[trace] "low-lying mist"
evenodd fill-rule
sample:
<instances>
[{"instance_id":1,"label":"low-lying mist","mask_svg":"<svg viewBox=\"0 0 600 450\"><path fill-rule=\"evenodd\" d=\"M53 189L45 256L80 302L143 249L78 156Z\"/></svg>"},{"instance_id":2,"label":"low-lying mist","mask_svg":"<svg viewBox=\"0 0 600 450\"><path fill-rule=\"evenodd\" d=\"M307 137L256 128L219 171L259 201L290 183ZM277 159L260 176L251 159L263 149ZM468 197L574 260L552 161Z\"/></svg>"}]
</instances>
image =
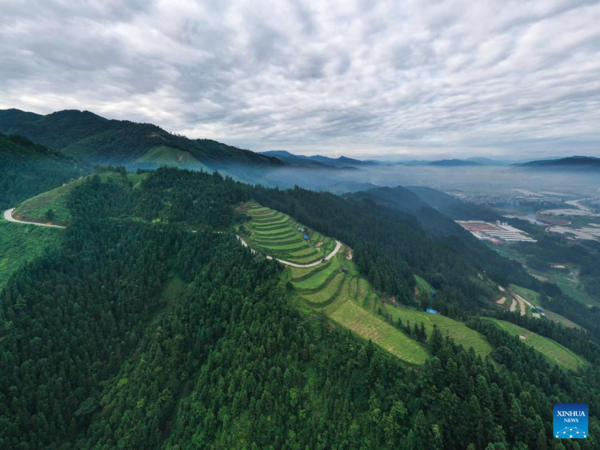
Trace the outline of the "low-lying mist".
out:
<instances>
[{"instance_id":1,"label":"low-lying mist","mask_svg":"<svg viewBox=\"0 0 600 450\"><path fill-rule=\"evenodd\" d=\"M397 165L397 166L364 167L353 169L331 169L283 168L255 174L261 178L260 183L287 189L298 185L305 188L317 190L324 190L336 193L353 192L380 186L426 186L445 191L460 191L480 194L502 192L515 189L528 190L545 190L558 193L573 194L600 195L600 174L568 172L542 172L505 167L410 167Z\"/></svg>"}]
</instances>

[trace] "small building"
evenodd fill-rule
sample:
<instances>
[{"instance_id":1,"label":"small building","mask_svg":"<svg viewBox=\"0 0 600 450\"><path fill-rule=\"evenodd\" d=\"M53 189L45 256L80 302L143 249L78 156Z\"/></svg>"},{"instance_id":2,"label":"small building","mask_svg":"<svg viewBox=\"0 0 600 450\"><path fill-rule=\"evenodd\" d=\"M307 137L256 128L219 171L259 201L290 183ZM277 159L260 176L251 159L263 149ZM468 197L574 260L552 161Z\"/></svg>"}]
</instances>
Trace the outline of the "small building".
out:
<instances>
[{"instance_id":1,"label":"small building","mask_svg":"<svg viewBox=\"0 0 600 450\"><path fill-rule=\"evenodd\" d=\"M429 314L437 315L437 311L433 309L427 308L426 311Z\"/></svg>"},{"instance_id":2,"label":"small building","mask_svg":"<svg viewBox=\"0 0 600 450\"><path fill-rule=\"evenodd\" d=\"M537 312L542 313L544 311L541 307L537 306L533 309Z\"/></svg>"},{"instance_id":3,"label":"small building","mask_svg":"<svg viewBox=\"0 0 600 450\"><path fill-rule=\"evenodd\" d=\"M298 230L299 232L303 233L305 232L305 228L301 227L299 227Z\"/></svg>"}]
</instances>

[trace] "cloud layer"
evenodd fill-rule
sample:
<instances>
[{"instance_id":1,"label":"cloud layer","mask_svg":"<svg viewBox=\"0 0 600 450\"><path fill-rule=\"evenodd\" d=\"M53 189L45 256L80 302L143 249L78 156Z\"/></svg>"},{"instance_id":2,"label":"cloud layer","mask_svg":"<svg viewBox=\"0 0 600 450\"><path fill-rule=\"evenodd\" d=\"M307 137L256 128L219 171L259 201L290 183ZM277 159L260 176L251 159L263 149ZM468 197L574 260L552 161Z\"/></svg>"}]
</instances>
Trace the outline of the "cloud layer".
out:
<instances>
[{"instance_id":1,"label":"cloud layer","mask_svg":"<svg viewBox=\"0 0 600 450\"><path fill-rule=\"evenodd\" d=\"M47 1L0 0L0 108L14 107L44 113L67 108L87 109L108 117L151 122L189 136L211 138L257 150L284 149L304 153L403 156L453 156L477 155L518 157L557 154L600 154L600 4L596 1L563 0L413 1L243 1L129 0Z\"/></svg>"}]
</instances>

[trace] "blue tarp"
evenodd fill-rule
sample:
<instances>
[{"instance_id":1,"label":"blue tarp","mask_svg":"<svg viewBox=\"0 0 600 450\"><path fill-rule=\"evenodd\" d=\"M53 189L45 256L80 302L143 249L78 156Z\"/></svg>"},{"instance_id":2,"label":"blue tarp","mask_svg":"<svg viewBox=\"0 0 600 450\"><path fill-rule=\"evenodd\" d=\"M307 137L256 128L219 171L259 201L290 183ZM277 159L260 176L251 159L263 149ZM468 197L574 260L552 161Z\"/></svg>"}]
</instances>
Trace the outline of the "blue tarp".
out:
<instances>
[{"instance_id":1,"label":"blue tarp","mask_svg":"<svg viewBox=\"0 0 600 450\"><path fill-rule=\"evenodd\" d=\"M306 234L304 237L305 240L308 240L309 238L308 234L307 236Z\"/></svg>"},{"instance_id":2,"label":"blue tarp","mask_svg":"<svg viewBox=\"0 0 600 450\"><path fill-rule=\"evenodd\" d=\"M430 291L430 296L434 297L436 294L434 291Z\"/></svg>"},{"instance_id":3,"label":"blue tarp","mask_svg":"<svg viewBox=\"0 0 600 450\"><path fill-rule=\"evenodd\" d=\"M437 314L437 311L433 309L428 309L430 308L426 309L426 312L430 314Z\"/></svg>"}]
</instances>

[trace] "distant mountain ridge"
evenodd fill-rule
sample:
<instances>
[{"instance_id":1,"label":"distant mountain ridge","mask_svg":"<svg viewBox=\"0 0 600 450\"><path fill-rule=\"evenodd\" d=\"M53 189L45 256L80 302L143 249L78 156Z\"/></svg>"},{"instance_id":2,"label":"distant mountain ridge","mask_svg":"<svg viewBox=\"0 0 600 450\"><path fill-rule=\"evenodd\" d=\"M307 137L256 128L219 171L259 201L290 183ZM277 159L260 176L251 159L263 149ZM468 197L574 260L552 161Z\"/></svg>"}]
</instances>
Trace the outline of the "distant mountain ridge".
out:
<instances>
[{"instance_id":1,"label":"distant mountain ridge","mask_svg":"<svg viewBox=\"0 0 600 450\"><path fill-rule=\"evenodd\" d=\"M377 166L382 164L371 161L367 161L359 160L343 156L337 158L333 158L319 155L308 156L302 155L297 155L284 150L274 150L272 151L261 152L261 154L278 158L285 162L302 166L312 166L317 167L358 168L366 166Z\"/></svg>"},{"instance_id":2,"label":"distant mountain ridge","mask_svg":"<svg viewBox=\"0 0 600 450\"><path fill-rule=\"evenodd\" d=\"M579 172L583 171L600 172L600 158L585 156L575 156L558 159L535 161L517 165L519 168L535 170L552 170L575 171Z\"/></svg>"},{"instance_id":3,"label":"distant mountain ridge","mask_svg":"<svg viewBox=\"0 0 600 450\"><path fill-rule=\"evenodd\" d=\"M22 135L37 143L42 144L89 163L98 164L124 165L128 167L155 168L161 165L182 165L178 162L185 162L184 166L214 170L228 169L235 166L265 169L283 167L285 163L276 158L231 146L208 139L191 139L170 133L153 124L107 119L88 111L66 110L44 115L10 109L0 111L0 132Z\"/></svg>"},{"instance_id":4,"label":"distant mountain ridge","mask_svg":"<svg viewBox=\"0 0 600 450\"><path fill-rule=\"evenodd\" d=\"M478 166L482 166L483 164L474 161L470 161L457 159L448 159L444 160L434 161L426 165L432 166L443 167L457 167Z\"/></svg>"}]
</instances>

